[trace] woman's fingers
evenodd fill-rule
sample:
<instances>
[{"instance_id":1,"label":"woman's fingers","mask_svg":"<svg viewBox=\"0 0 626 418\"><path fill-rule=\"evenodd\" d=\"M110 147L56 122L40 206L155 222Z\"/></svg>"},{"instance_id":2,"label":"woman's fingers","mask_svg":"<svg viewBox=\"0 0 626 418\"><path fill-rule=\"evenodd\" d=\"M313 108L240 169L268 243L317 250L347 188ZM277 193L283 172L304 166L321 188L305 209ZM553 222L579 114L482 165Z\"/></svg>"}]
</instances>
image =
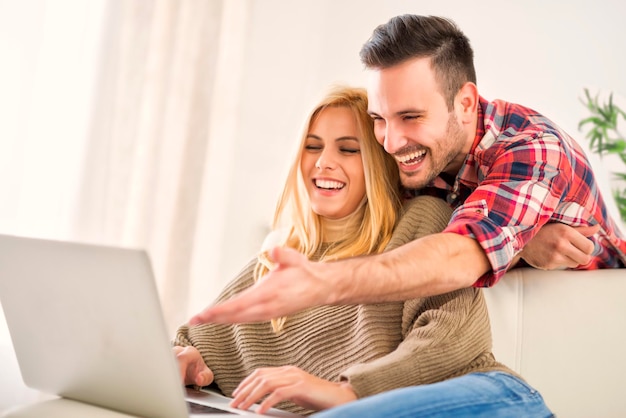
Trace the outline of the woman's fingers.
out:
<instances>
[{"instance_id":1,"label":"woman's fingers","mask_svg":"<svg viewBox=\"0 0 626 418\"><path fill-rule=\"evenodd\" d=\"M256 369L251 375L244 379L233 393L233 400L230 406L242 409L248 409L254 404L262 400L256 412L263 413L283 401L290 401L307 409L316 410L325 409L355 400L356 396L350 385L346 383L339 384L316 377L294 366L285 366L281 367Z\"/></svg>"}]
</instances>

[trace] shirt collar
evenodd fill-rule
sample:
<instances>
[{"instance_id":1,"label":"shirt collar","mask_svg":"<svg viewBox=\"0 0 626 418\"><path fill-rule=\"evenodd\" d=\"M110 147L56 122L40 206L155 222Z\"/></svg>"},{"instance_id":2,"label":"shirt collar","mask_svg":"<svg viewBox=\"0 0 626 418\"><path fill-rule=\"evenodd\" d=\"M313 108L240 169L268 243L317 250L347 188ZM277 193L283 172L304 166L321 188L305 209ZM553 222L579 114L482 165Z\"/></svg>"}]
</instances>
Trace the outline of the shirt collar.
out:
<instances>
[{"instance_id":1,"label":"shirt collar","mask_svg":"<svg viewBox=\"0 0 626 418\"><path fill-rule=\"evenodd\" d=\"M476 134L471 148L469 152L470 156L474 154L477 147L483 138L485 134L485 129L484 116L486 107L489 105L489 102L481 96L479 96L479 101L477 109L477 119Z\"/></svg>"}]
</instances>

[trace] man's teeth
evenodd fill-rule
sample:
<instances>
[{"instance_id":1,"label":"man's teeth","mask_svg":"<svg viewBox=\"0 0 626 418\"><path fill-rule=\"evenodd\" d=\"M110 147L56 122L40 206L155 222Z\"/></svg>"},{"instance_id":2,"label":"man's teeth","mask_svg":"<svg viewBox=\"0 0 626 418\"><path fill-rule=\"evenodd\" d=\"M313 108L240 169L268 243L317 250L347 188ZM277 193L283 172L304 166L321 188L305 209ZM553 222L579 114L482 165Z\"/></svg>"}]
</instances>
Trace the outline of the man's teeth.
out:
<instances>
[{"instance_id":1,"label":"man's teeth","mask_svg":"<svg viewBox=\"0 0 626 418\"><path fill-rule=\"evenodd\" d=\"M418 151L415 151L408 154L402 155L396 155L395 157L397 161L403 164L414 162L422 157L426 154L426 150L422 150Z\"/></svg>"},{"instance_id":2,"label":"man's teeth","mask_svg":"<svg viewBox=\"0 0 626 418\"><path fill-rule=\"evenodd\" d=\"M338 181L326 180L315 180L315 184L318 188L329 189L340 189L344 187L345 185L346 184Z\"/></svg>"}]
</instances>

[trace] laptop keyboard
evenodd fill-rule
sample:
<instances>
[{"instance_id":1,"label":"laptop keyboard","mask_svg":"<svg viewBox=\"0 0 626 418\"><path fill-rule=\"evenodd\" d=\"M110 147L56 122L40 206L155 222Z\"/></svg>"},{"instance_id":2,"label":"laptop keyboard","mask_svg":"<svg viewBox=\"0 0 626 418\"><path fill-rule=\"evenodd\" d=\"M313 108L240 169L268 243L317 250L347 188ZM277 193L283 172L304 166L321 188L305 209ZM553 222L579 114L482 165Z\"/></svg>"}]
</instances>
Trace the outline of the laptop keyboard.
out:
<instances>
[{"instance_id":1,"label":"laptop keyboard","mask_svg":"<svg viewBox=\"0 0 626 418\"><path fill-rule=\"evenodd\" d=\"M214 414L216 413L225 414L238 415L234 413L229 411L228 411L196 403L188 401L187 400L187 404L189 412L195 414Z\"/></svg>"}]
</instances>

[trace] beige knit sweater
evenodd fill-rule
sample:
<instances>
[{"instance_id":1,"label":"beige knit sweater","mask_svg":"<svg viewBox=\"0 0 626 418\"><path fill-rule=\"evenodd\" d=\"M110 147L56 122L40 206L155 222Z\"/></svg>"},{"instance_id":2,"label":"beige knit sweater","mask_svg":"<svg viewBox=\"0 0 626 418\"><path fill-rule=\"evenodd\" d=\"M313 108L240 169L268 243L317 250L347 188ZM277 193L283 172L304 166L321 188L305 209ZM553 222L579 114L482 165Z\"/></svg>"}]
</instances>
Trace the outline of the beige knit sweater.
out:
<instances>
[{"instance_id":1,"label":"beige knit sweater","mask_svg":"<svg viewBox=\"0 0 626 418\"><path fill-rule=\"evenodd\" d=\"M294 365L313 375L332 381L348 380L359 398L401 387L431 383L472 372L497 370L512 372L495 360L491 352L491 332L486 305L479 289L469 288L439 296L409 300L405 302L361 305L315 307L289 317L282 332L275 335L269 322L263 323L231 325L208 324L194 327L183 326L179 328L174 343L182 346L193 345L199 350L208 366L214 373L216 384L223 393L230 396L242 379L259 367ZM443 201L429 196L419 196L409 202L387 248L391 249L424 235L441 231L449 220L451 210ZM252 260L226 288L217 300L224 300L253 284L253 271L256 260ZM287 401L277 407L304 415L313 413Z\"/></svg>"}]
</instances>

